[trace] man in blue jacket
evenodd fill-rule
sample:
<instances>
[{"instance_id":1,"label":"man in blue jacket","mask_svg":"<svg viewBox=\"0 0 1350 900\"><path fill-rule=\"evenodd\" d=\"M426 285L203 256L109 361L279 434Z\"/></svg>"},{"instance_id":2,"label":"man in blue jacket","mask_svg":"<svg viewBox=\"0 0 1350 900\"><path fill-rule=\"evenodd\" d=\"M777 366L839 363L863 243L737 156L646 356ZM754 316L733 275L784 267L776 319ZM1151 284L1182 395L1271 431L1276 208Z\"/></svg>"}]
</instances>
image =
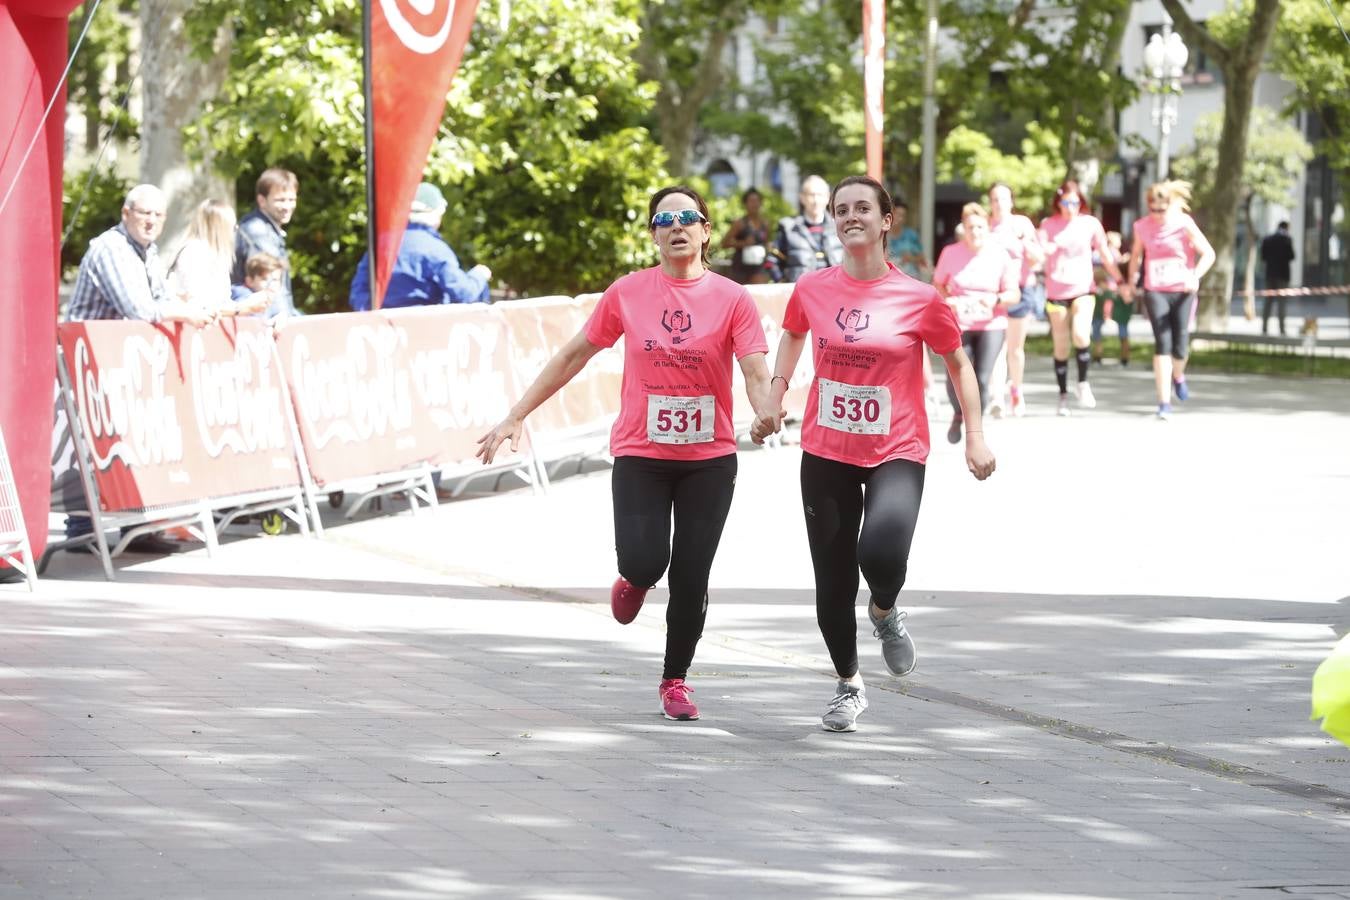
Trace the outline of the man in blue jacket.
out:
<instances>
[{"instance_id":1,"label":"man in blue jacket","mask_svg":"<svg viewBox=\"0 0 1350 900\"><path fill-rule=\"evenodd\" d=\"M438 231L447 203L440 190L425 181L417 188L411 208L408 226L403 236L386 291L382 308L461 303L488 302L490 271L485 265L476 265L467 272L463 271L455 254ZM360 261L350 289L349 304L357 312L371 309L368 252Z\"/></svg>"},{"instance_id":2,"label":"man in blue jacket","mask_svg":"<svg viewBox=\"0 0 1350 900\"><path fill-rule=\"evenodd\" d=\"M285 228L290 223L297 204L298 178L293 172L275 167L263 171L256 183L256 207L238 221L234 264L231 275L231 285L244 286L246 279L246 264L249 257L259 253L265 253L280 260L283 265L279 286L271 292L272 300L266 312L268 319L298 315L293 298Z\"/></svg>"}]
</instances>

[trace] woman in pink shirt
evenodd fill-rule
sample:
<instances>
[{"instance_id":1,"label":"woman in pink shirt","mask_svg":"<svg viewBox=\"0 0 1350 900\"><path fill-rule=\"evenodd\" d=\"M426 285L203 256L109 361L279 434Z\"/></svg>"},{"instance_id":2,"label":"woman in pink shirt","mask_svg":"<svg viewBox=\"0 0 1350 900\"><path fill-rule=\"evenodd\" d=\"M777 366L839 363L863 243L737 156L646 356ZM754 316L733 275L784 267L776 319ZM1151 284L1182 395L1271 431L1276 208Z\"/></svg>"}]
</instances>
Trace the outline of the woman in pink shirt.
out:
<instances>
[{"instance_id":1,"label":"woman in pink shirt","mask_svg":"<svg viewBox=\"0 0 1350 900\"><path fill-rule=\"evenodd\" d=\"M569 382L595 354L625 336L620 411L612 429L610 448L615 459L612 480L617 561L620 575L611 589L611 613L624 625L635 619L649 590L669 568L666 652L659 692L663 715L684 721L700 717L685 680L705 621L709 573L731 503L737 465L732 413L732 359L739 360L757 423L776 431L777 419L769 411L769 376L765 357L767 345L755 304L743 286L707 270L707 255L711 232L706 201L692 188L675 185L656 192L649 202L649 233L660 254L660 265L619 278L605 292L587 323L549 362L502 422L480 439L478 455L487 464L505 439L517 450L526 416Z\"/></svg>"},{"instance_id":2,"label":"woman in pink shirt","mask_svg":"<svg viewBox=\"0 0 1350 900\"><path fill-rule=\"evenodd\" d=\"M895 604L903 584L922 493L929 439L923 392L922 361L927 345L942 354L959 391L966 427L966 464L981 481L994 471L995 459L983 441L979 389L973 368L962 348L957 316L934 288L906 275L886 259L886 235L892 224L893 201L880 183L863 175L841 180L829 199L834 226L845 251L842 265L809 273L797 281L786 310L769 398L775 419L756 421L751 434L758 441L773 431L783 415L782 400L810 331L816 371L802 426L801 487L808 539L815 575L817 620L838 676L836 691L821 721L828 731L852 731L867 704L858 668L855 613L860 567L871 591L869 614L887 666L894 675L907 675L915 666L915 648Z\"/></svg>"},{"instance_id":3,"label":"woman in pink shirt","mask_svg":"<svg viewBox=\"0 0 1350 900\"><path fill-rule=\"evenodd\" d=\"M991 395L990 379L1008 328L1008 308L1019 301L1019 265L1008 253L1004 245L991 238L987 214L979 203L967 203L962 210L963 239L943 248L934 272L933 285L955 311L962 333L962 344L966 354L972 360L978 384L982 410L988 407ZM960 443L963 420L954 382L948 372L947 391L954 413L947 435L948 442Z\"/></svg>"},{"instance_id":4,"label":"woman in pink shirt","mask_svg":"<svg viewBox=\"0 0 1350 900\"><path fill-rule=\"evenodd\" d=\"M1214 250L1189 214L1190 185L1183 181L1165 181L1151 186L1147 194L1149 214L1135 223L1127 287L1134 286L1141 256L1144 261L1144 304L1155 335L1155 353L1153 363L1158 418L1167 419L1171 414L1171 395L1174 390L1178 400L1185 401L1189 395L1185 372L1188 350L1189 324L1200 280L1217 259Z\"/></svg>"},{"instance_id":5,"label":"woman in pink shirt","mask_svg":"<svg viewBox=\"0 0 1350 900\"><path fill-rule=\"evenodd\" d=\"M1045 254L1046 311L1051 325L1055 374L1060 394L1057 414L1069 416L1067 379L1070 336L1075 350L1078 377L1077 396L1080 407L1093 408L1097 404L1088 381L1092 317L1095 304L1093 254L1095 250L1104 268L1119 283L1122 277L1111 253L1102 224L1088 213L1088 207L1076 181L1064 180L1056 191L1054 201L1057 212L1042 222L1039 235Z\"/></svg>"},{"instance_id":6,"label":"woman in pink shirt","mask_svg":"<svg viewBox=\"0 0 1350 900\"><path fill-rule=\"evenodd\" d=\"M1003 244L1019 268L1019 300L1008 307L1006 346L1009 397L1012 414L1017 417L1025 415L1025 402L1022 391L1025 362L1025 342L1028 326L1035 311L1038 286L1035 272L1044 260L1044 254L1034 225L1028 217L1014 213L1013 196L1010 187L1002 183L995 183L988 191L990 216L989 227L991 234Z\"/></svg>"}]
</instances>

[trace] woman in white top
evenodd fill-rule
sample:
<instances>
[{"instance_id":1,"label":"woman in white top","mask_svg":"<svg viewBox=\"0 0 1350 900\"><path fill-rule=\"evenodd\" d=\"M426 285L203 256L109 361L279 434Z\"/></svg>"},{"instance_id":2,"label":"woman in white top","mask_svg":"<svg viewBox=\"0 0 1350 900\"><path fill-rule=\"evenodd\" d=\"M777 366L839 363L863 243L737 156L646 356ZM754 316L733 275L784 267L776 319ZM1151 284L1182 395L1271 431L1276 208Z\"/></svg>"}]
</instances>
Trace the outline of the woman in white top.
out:
<instances>
[{"instance_id":1,"label":"woman in white top","mask_svg":"<svg viewBox=\"0 0 1350 900\"><path fill-rule=\"evenodd\" d=\"M198 206L187 229L184 242L175 257L169 272L169 289L174 295L219 315L252 314L266 309L268 297L265 293L257 293L238 303L232 302L230 274L234 256L236 216L232 207L224 201L207 199Z\"/></svg>"}]
</instances>

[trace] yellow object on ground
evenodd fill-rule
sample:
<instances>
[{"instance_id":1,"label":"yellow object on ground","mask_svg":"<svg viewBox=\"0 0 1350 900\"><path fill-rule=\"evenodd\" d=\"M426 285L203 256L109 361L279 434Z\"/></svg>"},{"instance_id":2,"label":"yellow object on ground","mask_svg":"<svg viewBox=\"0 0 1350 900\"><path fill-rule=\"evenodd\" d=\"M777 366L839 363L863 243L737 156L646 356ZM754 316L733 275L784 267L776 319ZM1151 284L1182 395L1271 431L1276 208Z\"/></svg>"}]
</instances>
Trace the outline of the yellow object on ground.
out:
<instances>
[{"instance_id":1,"label":"yellow object on ground","mask_svg":"<svg viewBox=\"0 0 1350 900\"><path fill-rule=\"evenodd\" d=\"M1329 657L1321 663L1314 675L1312 685L1312 719L1322 718L1322 730L1350 746L1350 635L1338 643Z\"/></svg>"}]
</instances>

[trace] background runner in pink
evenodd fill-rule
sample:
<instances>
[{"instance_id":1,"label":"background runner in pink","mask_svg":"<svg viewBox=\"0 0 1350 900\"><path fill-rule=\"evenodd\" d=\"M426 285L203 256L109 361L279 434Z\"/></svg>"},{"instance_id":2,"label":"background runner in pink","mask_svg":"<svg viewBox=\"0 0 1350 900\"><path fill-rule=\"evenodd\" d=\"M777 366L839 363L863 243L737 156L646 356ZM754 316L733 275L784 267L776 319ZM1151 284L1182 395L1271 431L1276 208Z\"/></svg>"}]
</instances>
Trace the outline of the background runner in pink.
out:
<instances>
[{"instance_id":1,"label":"background runner in pink","mask_svg":"<svg viewBox=\"0 0 1350 900\"><path fill-rule=\"evenodd\" d=\"M1135 223L1125 296L1130 297L1140 263L1144 265L1143 304L1154 332L1155 348L1153 363L1158 419L1169 419L1172 413L1171 400L1173 393L1179 401L1186 401L1191 393L1186 377L1190 330L1195 312L1197 292L1200 280L1215 262L1216 252L1189 214L1190 184L1183 181L1165 181L1152 184L1147 193L1149 214Z\"/></svg>"},{"instance_id":2,"label":"background runner in pink","mask_svg":"<svg viewBox=\"0 0 1350 900\"><path fill-rule=\"evenodd\" d=\"M667 459L708 459L736 452L732 415L732 359L767 351L767 343L755 304L743 286L710 271L695 279L675 279L655 266L620 278L607 289L584 329L587 340L599 347L611 347L622 334L625 338L620 412L611 432L611 454L616 457L628 455ZM692 443L655 443L648 438L649 395L677 397L712 396L715 408L713 441Z\"/></svg>"},{"instance_id":3,"label":"background runner in pink","mask_svg":"<svg viewBox=\"0 0 1350 900\"><path fill-rule=\"evenodd\" d=\"M1043 220L1040 231L1041 239L1046 253L1045 270L1046 297L1051 300L1068 300L1094 293L1093 258L1094 248L1104 258L1109 252L1105 232L1099 220L1088 214L1078 214L1071 217L1055 215Z\"/></svg>"},{"instance_id":4,"label":"background runner in pink","mask_svg":"<svg viewBox=\"0 0 1350 900\"><path fill-rule=\"evenodd\" d=\"M1190 215L1178 209L1169 209L1161 221L1152 215L1142 217L1134 224L1134 238L1144 249L1143 284L1144 290L1166 292L1189 292L1196 289L1198 280L1195 276L1196 249L1190 237L1193 230L1198 231L1198 227Z\"/></svg>"},{"instance_id":5,"label":"background runner in pink","mask_svg":"<svg viewBox=\"0 0 1350 900\"><path fill-rule=\"evenodd\" d=\"M784 315L783 328L799 334L811 331L816 378L808 397L802 429L802 450L829 459L869 468L896 458L924 463L931 449L923 395L922 358L925 344L944 355L960 347L960 330L954 313L933 287L911 278L889 263L887 276L875 281L858 281L840 266L807 274L797 283ZM880 386L888 389L891 400L889 430L881 434L850 433L818 425L822 379L843 386ZM843 401L845 418L854 412L848 405L853 398L835 391L825 402Z\"/></svg>"},{"instance_id":6,"label":"background runner in pink","mask_svg":"<svg viewBox=\"0 0 1350 900\"><path fill-rule=\"evenodd\" d=\"M934 286L943 285L956 312L961 331L1003 330L1007 327L1006 307L998 302L998 294L1018 290L1018 269L1016 261L1011 259L1002 244L995 240L988 241L977 251L963 240L944 246L934 273Z\"/></svg>"}]
</instances>

